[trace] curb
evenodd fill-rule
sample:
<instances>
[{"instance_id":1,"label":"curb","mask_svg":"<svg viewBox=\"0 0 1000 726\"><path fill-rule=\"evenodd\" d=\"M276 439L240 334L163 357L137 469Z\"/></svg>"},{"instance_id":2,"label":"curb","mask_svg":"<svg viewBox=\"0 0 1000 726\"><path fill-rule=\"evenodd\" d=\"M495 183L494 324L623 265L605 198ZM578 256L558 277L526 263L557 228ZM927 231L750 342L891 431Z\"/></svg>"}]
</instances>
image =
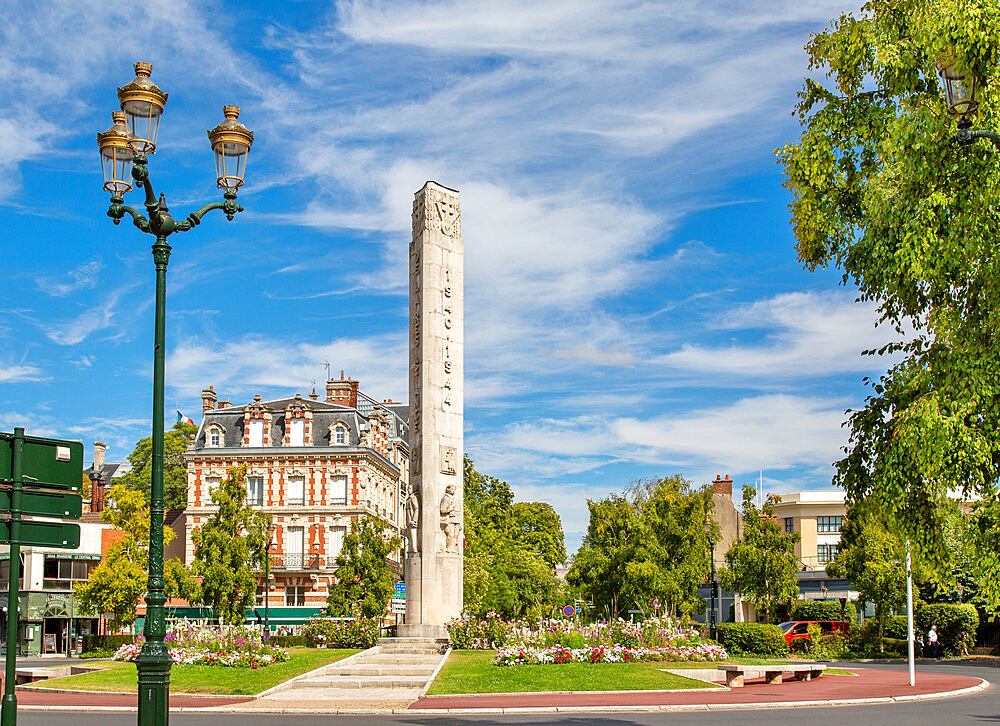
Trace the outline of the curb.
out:
<instances>
[{"instance_id":1,"label":"curb","mask_svg":"<svg viewBox=\"0 0 1000 726\"><path fill-rule=\"evenodd\" d=\"M237 705L210 707L189 707L171 708L170 713L243 713L287 715L403 715L416 716L425 715L497 714L508 715L550 713L650 712L720 711L777 709L903 703L956 697L970 695L987 689L991 684L984 679L979 679L980 683L963 689L927 694L873 698L800 701L712 704L571 706L547 707L497 707L442 709L359 709L355 708L329 709L260 709L241 707ZM121 712L135 712L135 707L113 706L100 707L62 706L41 706L19 705L17 710L32 711Z\"/></svg>"}]
</instances>

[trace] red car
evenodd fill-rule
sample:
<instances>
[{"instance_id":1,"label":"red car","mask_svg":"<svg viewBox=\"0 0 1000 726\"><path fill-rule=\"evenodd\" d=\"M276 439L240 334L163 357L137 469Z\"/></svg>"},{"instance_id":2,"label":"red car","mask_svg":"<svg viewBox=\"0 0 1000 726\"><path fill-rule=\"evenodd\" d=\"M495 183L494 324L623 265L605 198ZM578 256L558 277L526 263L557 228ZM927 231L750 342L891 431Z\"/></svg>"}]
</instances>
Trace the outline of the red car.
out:
<instances>
[{"instance_id":1,"label":"red car","mask_svg":"<svg viewBox=\"0 0 1000 726\"><path fill-rule=\"evenodd\" d=\"M810 625L819 625L823 635L828 634L837 633L845 637L849 634L849 623L845 621L788 621L784 622L779 625L783 632L785 641L791 647L796 640L809 640L808 629Z\"/></svg>"}]
</instances>

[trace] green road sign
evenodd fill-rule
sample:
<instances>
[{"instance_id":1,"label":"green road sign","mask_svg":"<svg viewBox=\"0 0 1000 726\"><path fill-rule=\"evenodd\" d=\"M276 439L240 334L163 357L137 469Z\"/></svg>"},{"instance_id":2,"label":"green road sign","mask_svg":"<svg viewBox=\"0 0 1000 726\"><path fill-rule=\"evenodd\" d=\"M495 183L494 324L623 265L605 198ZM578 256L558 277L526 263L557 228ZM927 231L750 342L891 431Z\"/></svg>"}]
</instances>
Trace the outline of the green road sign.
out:
<instances>
[{"instance_id":1,"label":"green road sign","mask_svg":"<svg viewBox=\"0 0 1000 726\"><path fill-rule=\"evenodd\" d=\"M25 436L22 457L22 476L24 486L28 488L46 488L65 489L79 493L81 488L83 464L83 442ZM8 483L12 477L12 455L14 436L9 433L0 433L0 479Z\"/></svg>"},{"instance_id":2,"label":"green road sign","mask_svg":"<svg viewBox=\"0 0 1000 726\"><path fill-rule=\"evenodd\" d=\"M28 491L22 492L22 500L21 513L27 515L51 517L70 519L79 519L82 514L82 497L78 494L70 493L35 491ZM8 512L11 508L11 492L9 488L0 488L0 513Z\"/></svg>"},{"instance_id":3,"label":"green road sign","mask_svg":"<svg viewBox=\"0 0 1000 726\"><path fill-rule=\"evenodd\" d=\"M78 548L80 541L80 527L76 524L29 521L20 522L21 535L20 540L17 544L31 546L43 546L72 549ZM11 522L3 520L0 524L0 544L11 544L10 539Z\"/></svg>"}]
</instances>

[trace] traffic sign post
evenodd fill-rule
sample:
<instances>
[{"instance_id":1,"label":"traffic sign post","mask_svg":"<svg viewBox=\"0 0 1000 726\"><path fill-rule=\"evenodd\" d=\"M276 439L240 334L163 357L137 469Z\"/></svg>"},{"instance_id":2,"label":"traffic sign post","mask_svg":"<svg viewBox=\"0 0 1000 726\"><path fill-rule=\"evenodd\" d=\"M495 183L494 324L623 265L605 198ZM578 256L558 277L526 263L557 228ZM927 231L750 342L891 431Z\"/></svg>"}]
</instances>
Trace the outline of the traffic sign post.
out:
<instances>
[{"instance_id":1,"label":"traffic sign post","mask_svg":"<svg viewBox=\"0 0 1000 726\"><path fill-rule=\"evenodd\" d=\"M81 487L82 481L83 445L79 442L25 436L23 428L17 427L12 434L0 432L0 515L8 515L7 520L0 520L0 543L9 544L9 579L6 639L7 645L3 696L0 705L0 725L16 726L16 695L14 691L18 634L18 610L21 545L76 549L80 541L80 525L58 522L22 520L23 515L79 520L82 512ZM54 492L45 489L63 490Z\"/></svg>"}]
</instances>

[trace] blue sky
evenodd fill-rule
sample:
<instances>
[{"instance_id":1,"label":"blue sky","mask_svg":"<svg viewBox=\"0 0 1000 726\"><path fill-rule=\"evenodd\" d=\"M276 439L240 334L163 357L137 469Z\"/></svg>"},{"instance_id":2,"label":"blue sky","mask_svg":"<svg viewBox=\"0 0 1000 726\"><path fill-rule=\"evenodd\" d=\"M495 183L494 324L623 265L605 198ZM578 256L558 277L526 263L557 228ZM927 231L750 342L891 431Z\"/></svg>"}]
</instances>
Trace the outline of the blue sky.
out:
<instances>
[{"instance_id":1,"label":"blue sky","mask_svg":"<svg viewBox=\"0 0 1000 726\"><path fill-rule=\"evenodd\" d=\"M521 499L550 501L561 514L572 550L587 526L586 502L647 476L681 473L699 485L727 472L739 483L754 481L762 467L769 491L828 488L843 435L844 410L864 402L862 379L886 366L859 353L889 339L834 271L806 272L796 260L775 148L799 134L791 109L807 67L803 43L851 4L840 2L633 2L602 0L343 2L148 2L110 18L103 1L0 2L0 213L4 266L0 327L0 431L22 424L31 433L81 439L107 441L111 460L122 460L150 427L153 273L148 236L107 219L94 134L110 126L116 87L129 81L137 58L154 63L153 80L170 94L150 175L177 217L218 197L206 131L220 122L222 104L237 103L256 138L241 199L247 210L231 223L215 212L194 232L174 235L168 287L167 409L199 418L201 389L208 384L235 403L321 388L327 362L357 379L375 398L406 398L406 250L412 194L429 178L461 191L466 262L466 447L481 470L508 479Z\"/></svg>"}]
</instances>

